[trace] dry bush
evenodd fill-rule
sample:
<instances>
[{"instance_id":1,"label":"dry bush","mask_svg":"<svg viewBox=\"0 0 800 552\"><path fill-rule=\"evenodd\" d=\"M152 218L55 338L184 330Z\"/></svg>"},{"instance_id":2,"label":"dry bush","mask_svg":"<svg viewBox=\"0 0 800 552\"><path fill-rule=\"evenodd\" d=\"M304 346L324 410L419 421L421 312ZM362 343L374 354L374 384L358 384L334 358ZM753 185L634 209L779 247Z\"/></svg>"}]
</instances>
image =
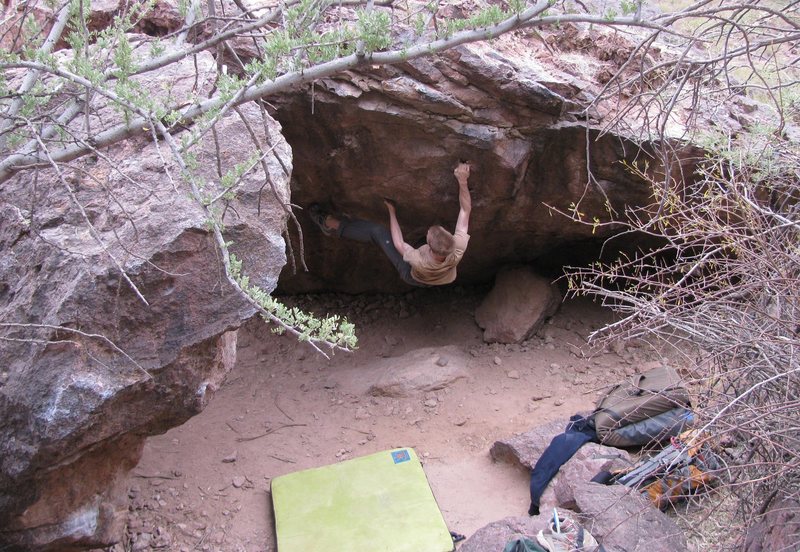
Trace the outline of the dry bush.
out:
<instances>
[{"instance_id":1,"label":"dry bush","mask_svg":"<svg viewBox=\"0 0 800 552\"><path fill-rule=\"evenodd\" d=\"M716 497L734 498L739 526L744 530L766 511L776 496L799 497L800 465L800 358L800 225L797 178L800 173L799 151L772 136L750 133L748 142L716 147L714 154L699 162L695 180L679 184L652 180L654 205L626 214L629 231L643 232L662 238L662 245L612 262L570 269L568 277L572 294L596 295L622 315L620 320L594 337L603 339L638 338L684 342L688 349L703 351L693 370L697 390L697 423L723 446L725 488ZM739 531L735 546L741 546L745 531Z\"/></svg>"}]
</instances>

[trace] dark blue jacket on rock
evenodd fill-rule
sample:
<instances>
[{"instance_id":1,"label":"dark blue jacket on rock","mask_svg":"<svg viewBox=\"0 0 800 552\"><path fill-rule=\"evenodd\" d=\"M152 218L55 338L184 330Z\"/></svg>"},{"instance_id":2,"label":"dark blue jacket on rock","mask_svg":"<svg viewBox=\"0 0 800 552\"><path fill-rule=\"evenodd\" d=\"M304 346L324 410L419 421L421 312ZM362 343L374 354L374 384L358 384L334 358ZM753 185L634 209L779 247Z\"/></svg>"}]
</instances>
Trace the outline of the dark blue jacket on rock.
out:
<instances>
[{"instance_id":1,"label":"dark blue jacket on rock","mask_svg":"<svg viewBox=\"0 0 800 552\"><path fill-rule=\"evenodd\" d=\"M578 415L572 415L564 433L555 436L536 463L531 473L530 484L531 505L528 511L529 515L538 515L540 500L547 486L563 464L566 463L586 442L599 442L593 425L590 418Z\"/></svg>"}]
</instances>

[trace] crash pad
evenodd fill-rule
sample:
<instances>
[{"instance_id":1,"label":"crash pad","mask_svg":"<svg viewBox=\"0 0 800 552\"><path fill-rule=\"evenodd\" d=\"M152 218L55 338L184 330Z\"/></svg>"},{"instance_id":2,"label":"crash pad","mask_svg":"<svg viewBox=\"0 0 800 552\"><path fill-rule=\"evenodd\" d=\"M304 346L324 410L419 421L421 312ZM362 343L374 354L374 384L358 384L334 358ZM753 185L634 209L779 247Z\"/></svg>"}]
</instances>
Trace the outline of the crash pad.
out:
<instances>
[{"instance_id":1,"label":"crash pad","mask_svg":"<svg viewBox=\"0 0 800 552\"><path fill-rule=\"evenodd\" d=\"M334 464L291 473L271 479L271 491L276 529L278 552L451 552L454 548L453 541L415 451L411 448L398 448L344 461Z\"/></svg>"}]
</instances>

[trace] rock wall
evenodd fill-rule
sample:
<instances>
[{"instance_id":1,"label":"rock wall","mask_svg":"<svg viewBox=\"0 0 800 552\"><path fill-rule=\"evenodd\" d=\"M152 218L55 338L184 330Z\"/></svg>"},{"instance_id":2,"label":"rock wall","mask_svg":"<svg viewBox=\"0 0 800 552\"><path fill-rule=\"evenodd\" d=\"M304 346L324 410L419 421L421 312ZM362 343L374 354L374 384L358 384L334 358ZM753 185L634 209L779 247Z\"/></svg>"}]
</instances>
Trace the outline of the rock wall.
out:
<instances>
[{"instance_id":1,"label":"rock wall","mask_svg":"<svg viewBox=\"0 0 800 552\"><path fill-rule=\"evenodd\" d=\"M387 222L382 196L397 200L399 220L408 244L422 244L428 226L438 223L453 229L459 208L456 182L452 173L459 160L469 160L473 167L470 183L472 194L471 241L466 255L459 267L459 283L490 282L497 268L507 264L534 263L553 268L597 254L599 243L619 229L579 224L563 215L576 205L587 221L609 219L608 206L620 214L627 206L640 206L650 201L650 188L624 164L647 160L654 175L660 173L658 161L621 136L600 132L597 121L577 118L578 106L599 87L590 74L568 72L542 58L541 41L533 36L517 36L458 47L438 57L421 59L400 66L351 73L318 82L310 89L275 99L276 115L294 152L293 201L303 207L317 201L352 217ZM405 290L389 263L372 244L356 244L323 236L303 215L307 273L292 274L287 268L282 275L278 291L290 293L324 289L352 292ZM602 62L586 53L584 63L596 62L597 67L614 66L612 61Z\"/></svg>"},{"instance_id":2,"label":"rock wall","mask_svg":"<svg viewBox=\"0 0 800 552\"><path fill-rule=\"evenodd\" d=\"M255 311L227 282L203 209L193 201L166 146L140 138L107 151L102 158L85 158L62 169L61 178L51 170L22 172L0 188L0 367L0 550L69 550L111 544L120 537L121 484L139 459L144 439L180 424L204 408L235 363L237 327ZM275 120L267 120L267 139L276 147L266 159L274 192L265 183L263 170L252 172L240 185L238 198L219 210L224 210L225 234L252 281L268 291L273 290L286 259L284 235L292 156ZM198 156L197 178L207 183L218 182L217 162L226 170L247 160L255 150L244 124L233 111L217 126L218 144L208 135ZM213 83L203 78L213 67L211 56L198 56L200 87ZM242 112L262 129L260 109L243 105ZM191 87L195 81L165 74L154 77Z\"/></svg>"},{"instance_id":3,"label":"rock wall","mask_svg":"<svg viewBox=\"0 0 800 552\"><path fill-rule=\"evenodd\" d=\"M800 548L800 501L795 497L788 496L779 493L766 510L762 517L758 519L747 529L745 542L742 549L746 552L765 552L775 550L795 550Z\"/></svg>"}]
</instances>

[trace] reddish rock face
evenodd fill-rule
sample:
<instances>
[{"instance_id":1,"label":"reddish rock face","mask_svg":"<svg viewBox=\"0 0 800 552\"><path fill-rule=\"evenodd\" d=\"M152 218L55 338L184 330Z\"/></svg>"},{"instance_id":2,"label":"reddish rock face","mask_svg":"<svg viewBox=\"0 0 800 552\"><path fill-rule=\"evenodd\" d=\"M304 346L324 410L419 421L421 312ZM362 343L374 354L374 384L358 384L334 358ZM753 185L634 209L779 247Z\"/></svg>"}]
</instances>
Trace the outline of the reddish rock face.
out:
<instances>
[{"instance_id":1,"label":"reddish rock face","mask_svg":"<svg viewBox=\"0 0 800 552\"><path fill-rule=\"evenodd\" d=\"M236 361L236 328L255 311L225 279L217 247L206 226L206 215L187 193L174 193L181 180L171 181L155 144L135 140L109 151L105 160L82 160L64 174L97 234L90 234L86 221L72 208L64 187L51 172L22 172L0 189L0 333L4 338L0 358L0 550L70 550L113 544L121 537L120 513L124 513L124 485L129 470L138 463L145 438L181 424L204 409ZM291 168L291 155L275 121L266 121L274 151L266 160L276 192L263 191L263 172L245 177L240 194L226 213L226 236L254 284L271 292L286 259L283 235L287 217L281 205L289 200L288 176L282 167ZM216 179L217 155L227 167L245 161L253 150L245 125L234 114L221 121L219 149L209 140L199 153L198 176L210 183ZM259 109L244 105L244 115L261 118ZM131 283L122 278L116 262L123 266Z\"/></svg>"},{"instance_id":2,"label":"reddish rock face","mask_svg":"<svg viewBox=\"0 0 800 552\"><path fill-rule=\"evenodd\" d=\"M587 127L570 114L582 83L558 81L537 68L486 50L484 44L457 48L441 58L417 60L405 66L318 82L310 91L276 99L276 113L294 153L293 202L304 207L317 201L350 216L387 223L387 215L381 197L394 198L405 240L412 245L422 244L429 225L440 224L452 230L459 211L458 188L452 171L461 159L472 164L470 183L472 206L469 247L459 269L459 283L490 282L498 268L508 264L534 263L551 269L597 251L598 243L612 232L607 228L578 224L554 210L566 213L576 204L586 220L608 220L607 204L620 213L627 206L644 205L650 198L650 187L624 166L643 154L625 139ZM306 215L298 215L304 226L305 257L310 271L294 275L285 268L278 289L289 293L324 289L350 292L407 290L377 247L323 236ZM590 183L586 169L591 169L594 178Z\"/></svg>"},{"instance_id":3,"label":"reddish rock face","mask_svg":"<svg viewBox=\"0 0 800 552\"><path fill-rule=\"evenodd\" d=\"M776 498L770 503L764 515L753 524L747 531L746 540L743 550L747 552L766 552L772 550L788 550L797 549L800 544L800 519L797 513L800 509L800 502L795 498L788 497L783 494L778 494Z\"/></svg>"},{"instance_id":4,"label":"reddish rock face","mask_svg":"<svg viewBox=\"0 0 800 552\"><path fill-rule=\"evenodd\" d=\"M527 267L505 269L498 272L493 288L475 310L475 321L484 331L484 342L512 343L522 342L537 332L558 309L561 303L561 297L556 286L547 279L536 274Z\"/></svg>"}]
</instances>

